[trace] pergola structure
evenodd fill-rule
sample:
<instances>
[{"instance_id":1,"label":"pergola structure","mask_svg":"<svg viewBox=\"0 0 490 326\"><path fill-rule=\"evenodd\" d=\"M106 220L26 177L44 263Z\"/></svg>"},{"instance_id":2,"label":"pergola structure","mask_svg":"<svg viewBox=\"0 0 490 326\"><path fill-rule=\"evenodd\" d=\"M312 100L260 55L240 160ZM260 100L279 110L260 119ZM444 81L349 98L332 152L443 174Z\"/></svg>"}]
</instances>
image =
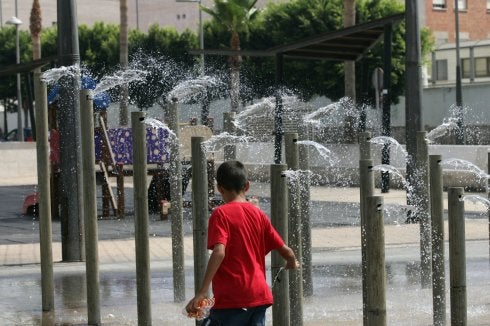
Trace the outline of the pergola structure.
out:
<instances>
[{"instance_id":1,"label":"pergola structure","mask_svg":"<svg viewBox=\"0 0 490 326\"><path fill-rule=\"evenodd\" d=\"M284 59L319 60L358 61L384 37L385 42L384 61L385 72L384 77L384 86L387 90L391 83L390 79L391 55L391 33L393 25L405 19L405 13L400 13L372 21L317 35L295 41L288 44L276 46L265 50L236 50L212 49L194 50L189 53L196 54L233 56L276 57L276 81L279 85L283 80L283 71ZM276 164L280 163L281 157L282 127L282 105L278 96L275 117L275 149L274 160ZM389 107L383 109L383 134L389 134L390 123ZM385 101L389 104L389 100Z\"/></svg>"}]
</instances>

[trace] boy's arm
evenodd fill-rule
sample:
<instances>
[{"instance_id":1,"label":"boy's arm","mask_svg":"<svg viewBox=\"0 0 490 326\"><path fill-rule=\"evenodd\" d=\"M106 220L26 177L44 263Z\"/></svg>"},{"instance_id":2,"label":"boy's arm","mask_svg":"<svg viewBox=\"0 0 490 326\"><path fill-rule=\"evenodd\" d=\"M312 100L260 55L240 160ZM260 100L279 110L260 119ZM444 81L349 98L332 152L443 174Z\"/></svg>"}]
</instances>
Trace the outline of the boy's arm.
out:
<instances>
[{"instance_id":1,"label":"boy's arm","mask_svg":"<svg viewBox=\"0 0 490 326\"><path fill-rule=\"evenodd\" d=\"M286 260L286 264L285 268L288 269L295 269L300 267L300 265L296 258L296 257L292 249L285 244L283 246L278 249L277 250L280 255Z\"/></svg>"},{"instance_id":2,"label":"boy's arm","mask_svg":"<svg viewBox=\"0 0 490 326\"><path fill-rule=\"evenodd\" d=\"M195 312L198 310L200 301L207 297L212 280L217 271L221 264L225 256L225 246L222 244L216 244L214 247L209 259L204 277L202 283L201 287L192 300L190 300L186 307L187 312Z\"/></svg>"}]
</instances>

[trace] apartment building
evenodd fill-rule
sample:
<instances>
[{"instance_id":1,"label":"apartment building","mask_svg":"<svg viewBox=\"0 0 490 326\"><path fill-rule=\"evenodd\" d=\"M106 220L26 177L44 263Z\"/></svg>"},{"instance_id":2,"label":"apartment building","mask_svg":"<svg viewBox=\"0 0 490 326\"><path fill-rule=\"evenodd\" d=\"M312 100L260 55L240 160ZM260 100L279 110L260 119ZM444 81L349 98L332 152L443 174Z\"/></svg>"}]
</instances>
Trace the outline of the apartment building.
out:
<instances>
[{"instance_id":1,"label":"apartment building","mask_svg":"<svg viewBox=\"0 0 490 326\"><path fill-rule=\"evenodd\" d=\"M201 1L204 6L211 7L213 2L212 0L128 0L128 24L131 29L139 29L145 32L151 25L156 24L167 27L175 27L177 30L182 31L187 28L197 30L199 26L199 9L198 5ZM90 26L97 22L101 21L107 23L119 24L120 19L119 0L77 0L77 15L79 24L85 24ZM0 0L0 28L11 16L16 16L25 23L20 28L27 29L32 4L32 0ZM57 0L39 0L41 8L43 21L43 26L49 26L56 23L57 17ZM261 7L272 0L259 0L256 6ZM203 19L208 19L207 15L203 14Z\"/></svg>"},{"instance_id":2,"label":"apartment building","mask_svg":"<svg viewBox=\"0 0 490 326\"><path fill-rule=\"evenodd\" d=\"M455 83L456 77L456 60L457 56L456 37L456 30L459 30L459 53L461 61L462 83L490 82L490 0L457 0L458 12L455 12L456 0L427 0L422 4L421 25L427 27L431 30L436 42L436 47L430 59L430 65L427 72L429 83L434 86L439 85L450 85ZM456 17L459 22L456 26Z\"/></svg>"}]
</instances>

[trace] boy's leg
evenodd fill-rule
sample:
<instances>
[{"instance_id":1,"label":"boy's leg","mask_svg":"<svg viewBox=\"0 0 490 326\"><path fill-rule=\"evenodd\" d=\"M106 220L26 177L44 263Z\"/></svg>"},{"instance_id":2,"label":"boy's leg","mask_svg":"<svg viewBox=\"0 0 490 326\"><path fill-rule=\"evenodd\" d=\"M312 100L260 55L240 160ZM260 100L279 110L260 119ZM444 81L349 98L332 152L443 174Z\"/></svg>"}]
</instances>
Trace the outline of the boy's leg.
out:
<instances>
[{"instance_id":1,"label":"boy's leg","mask_svg":"<svg viewBox=\"0 0 490 326\"><path fill-rule=\"evenodd\" d=\"M256 326L261 326L265 325L265 311L268 306L263 306L263 308L259 309L260 307L249 308L227 309L211 309L209 317L204 320L202 324L204 326L247 326L251 325ZM260 319L262 321L260 324Z\"/></svg>"},{"instance_id":2,"label":"boy's leg","mask_svg":"<svg viewBox=\"0 0 490 326\"><path fill-rule=\"evenodd\" d=\"M245 325L250 326L265 326L265 319L266 311L269 306L270 305L263 305L265 306L260 306L252 308L250 308L250 312L251 314L249 322Z\"/></svg>"}]
</instances>

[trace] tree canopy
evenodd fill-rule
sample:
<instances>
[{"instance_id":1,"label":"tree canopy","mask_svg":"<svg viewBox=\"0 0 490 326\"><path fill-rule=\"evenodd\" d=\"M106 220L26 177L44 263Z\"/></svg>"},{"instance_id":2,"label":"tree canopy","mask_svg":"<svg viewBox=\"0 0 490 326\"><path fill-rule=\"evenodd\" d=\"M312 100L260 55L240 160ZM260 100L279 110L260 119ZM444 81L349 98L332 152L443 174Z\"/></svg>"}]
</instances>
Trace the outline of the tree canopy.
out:
<instances>
[{"instance_id":1,"label":"tree canopy","mask_svg":"<svg viewBox=\"0 0 490 326\"><path fill-rule=\"evenodd\" d=\"M187 30L180 33L172 28L164 28L154 25L145 33L135 30L129 31L129 57L141 67L146 67L150 72L145 85L141 84L130 89L130 99L142 108L152 105L175 85L181 78L190 78L193 72L197 74L196 61L199 57L188 54L190 50L198 48L198 37L194 32ZM307 37L342 28L342 0L292 0L285 2L270 3L259 12L249 12L253 17L245 30L240 30L241 48L249 50L264 50L273 46L285 44ZM301 97L307 99L315 95L323 95L335 101L344 96L343 69L342 62L321 60L315 61L285 60L285 86L295 92ZM79 27L80 54L82 65L91 72L96 79L119 68L119 26L100 22L90 27L83 25ZM241 69L241 77L242 98L267 96L271 94L275 87L275 68L273 59L261 57L245 57ZM392 71L392 99L395 103L399 95L404 94L405 82L405 28L403 22L393 30ZM404 11L403 4L396 0L356 0L356 23L362 23ZM226 26L214 18L205 22L204 29L205 49L230 48L230 32ZM382 67L383 45L381 41L358 63L359 67L356 71L357 87L361 88L363 80L372 73L375 67ZM0 31L0 67L15 63L15 27L2 27ZM42 29L41 37L42 53L43 57L56 55L57 51L56 39L57 35L56 27ZM227 57L210 56L206 58L206 72L226 71L228 67ZM31 40L27 31L20 31L21 61L26 62L32 60ZM0 80L0 99L15 98L15 77ZM422 29L422 52L425 56L433 45L429 31ZM166 62L166 70L161 70L156 63ZM171 78L167 74L169 69L175 69L174 75L179 75Z\"/></svg>"}]
</instances>

